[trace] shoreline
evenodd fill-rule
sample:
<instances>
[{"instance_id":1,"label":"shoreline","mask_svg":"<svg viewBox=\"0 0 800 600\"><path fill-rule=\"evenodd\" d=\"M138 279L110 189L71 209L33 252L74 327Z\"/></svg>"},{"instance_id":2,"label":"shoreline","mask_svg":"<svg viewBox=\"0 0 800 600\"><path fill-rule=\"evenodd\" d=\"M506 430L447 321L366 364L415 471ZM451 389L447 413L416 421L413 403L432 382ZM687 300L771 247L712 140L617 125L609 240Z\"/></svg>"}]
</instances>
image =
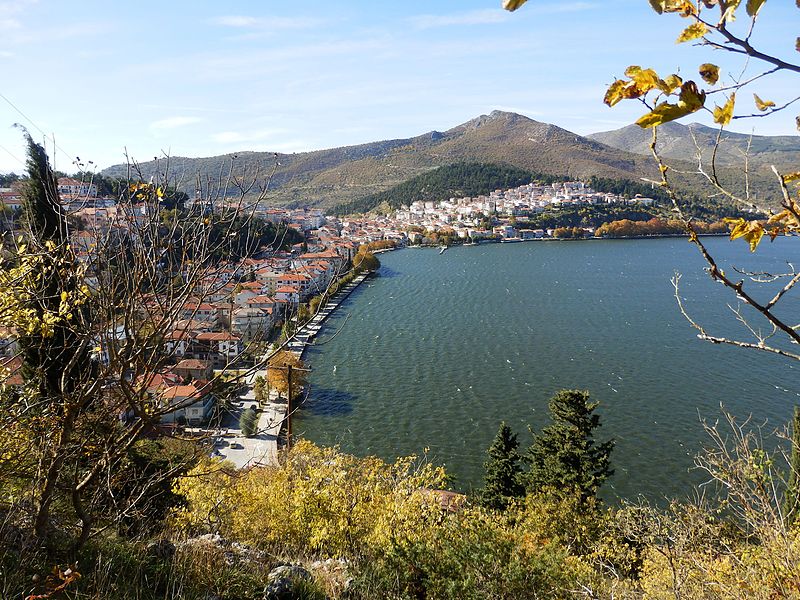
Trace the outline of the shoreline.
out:
<instances>
[{"instance_id":1,"label":"shoreline","mask_svg":"<svg viewBox=\"0 0 800 600\"><path fill-rule=\"evenodd\" d=\"M638 240L672 238L684 238L689 239L688 234L676 233L668 233L666 234L660 234L632 236L609 237L605 236L601 237L561 238L548 237L528 239L513 238L485 240L471 243L455 243L447 248L464 246L468 247L485 245L490 244L509 244L539 242L567 242L590 241ZM407 248L441 248L440 244L431 244L425 245L420 244L416 245L409 245L396 247L373 252L373 254ZM730 232L724 232L720 233L702 233L696 235L699 237L728 237Z\"/></svg>"},{"instance_id":2,"label":"shoreline","mask_svg":"<svg viewBox=\"0 0 800 600\"><path fill-rule=\"evenodd\" d=\"M344 300L371 275L367 272L357 276L349 283L342 288L307 322L296 332L292 339L287 345L285 349L290 352L301 358L307 349L321 329L323 324L331 314L335 312Z\"/></svg>"}]
</instances>

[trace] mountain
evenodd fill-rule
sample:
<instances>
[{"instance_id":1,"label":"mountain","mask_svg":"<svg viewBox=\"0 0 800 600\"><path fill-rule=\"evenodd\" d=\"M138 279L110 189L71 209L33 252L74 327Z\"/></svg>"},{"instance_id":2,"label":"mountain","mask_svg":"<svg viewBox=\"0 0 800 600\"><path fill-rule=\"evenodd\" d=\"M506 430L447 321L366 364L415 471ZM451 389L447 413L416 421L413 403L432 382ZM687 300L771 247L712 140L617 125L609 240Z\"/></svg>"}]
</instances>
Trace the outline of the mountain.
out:
<instances>
[{"instance_id":1,"label":"mountain","mask_svg":"<svg viewBox=\"0 0 800 600\"><path fill-rule=\"evenodd\" d=\"M658 172L650 157L625 151L573 133L553 125L536 121L515 113L496 111L483 115L443 132L433 131L411 138L381 141L353 146L291 154L279 154L267 152L243 152L205 158L171 157L168 168L172 180L178 182L178 187L191 195L195 189L195 181L217 181L230 170L251 177L258 173L263 179L275 168L267 198L276 204L293 206L304 205L328 208L384 191L437 167L464 162L503 164L532 172L585 179L592 176L639 181L642 177L655 178ZM702 194L710 190L698 177L683 183L682 193ZM165 169L165 160L138 164L143 177L148 178L158 169ZM127 165L117 165L103 171L106 176L125 177Z\"/></svg>"},{"instance_id":2,"label":"mountain","mask_svg":"<svg viewBox=\"0 0 800 600\"><path fill-rule=\"evenodd\" d=\"M724 131L720 138L720 143L716 153L717 164L722 166L742 168L744 154L749 153L748 160L757 173L771 174L770 165L774 165L783 172L796 170L800 164L800 136L756 136ZM687 125L671 122L658 127L657 149L664 158L690 160L700 152L705 163L710 162L720 130L695 123ZM651 130L643 129L636 125L630 125L620 129L592 134L588 138L612 147L650 156Z\"/></svg>"}]
</instances>

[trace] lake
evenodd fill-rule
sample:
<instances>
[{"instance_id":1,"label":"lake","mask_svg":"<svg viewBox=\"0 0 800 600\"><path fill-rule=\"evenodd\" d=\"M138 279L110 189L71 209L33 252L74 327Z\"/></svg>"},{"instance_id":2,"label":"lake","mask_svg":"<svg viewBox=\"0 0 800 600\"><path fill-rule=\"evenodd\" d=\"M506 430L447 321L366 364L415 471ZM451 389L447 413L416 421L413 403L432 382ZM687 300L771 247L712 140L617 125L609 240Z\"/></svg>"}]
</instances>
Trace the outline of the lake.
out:
<instances>
[{"instance_id":1,"label":"lake","mask_svg":"<svg viewBox=\"0 0 800 600\"><path fill-rule=\"evenodd\" d=\"M600 404L601 424L598 437L617 440L612 459L616 472L603 495L631 499L640 494L653 499L688 495L704 478L692 468L694 455L708 442L700 420L721 418L720 404L735 414L777 427L788 421L800 395L792 361L768 354L700 341L678 309L671 278L680 271L680 293L689 312L711 332L747 337L728 305L736 309L736 298L702 271L705 264L695 247L682 238L641 240L597 240L574 242L539 242L453 247L441 255L438 249L409 249L382 254L380 274L357 289L331 318L304 358L313 368L311 394L295 423L295 431L311 440L359 455L375 454L386 459L423 452L455 477L454 487L463 491L480 486L487 450L502 420L518 432L522 449L530 444L529 426L536 431L548 422L547 401L561 388L587 389ZM744 242L705 238L727 273L732 265L755 271L786 272L786 261L798 248L796 238L767 241L752 255ZM798 300L789 297L784 314L798 314Z\"/></svg>"}]
</instances>

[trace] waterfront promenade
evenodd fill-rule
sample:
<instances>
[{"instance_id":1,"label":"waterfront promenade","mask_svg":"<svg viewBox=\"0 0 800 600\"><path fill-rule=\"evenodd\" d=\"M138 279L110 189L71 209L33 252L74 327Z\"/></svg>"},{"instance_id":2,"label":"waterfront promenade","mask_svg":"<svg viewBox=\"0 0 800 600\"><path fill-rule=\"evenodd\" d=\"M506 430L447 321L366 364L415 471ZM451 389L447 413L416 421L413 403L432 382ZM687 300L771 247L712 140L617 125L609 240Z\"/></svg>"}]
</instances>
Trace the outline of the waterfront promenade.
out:
<instances>
[{"instance_id":1,"label":"waterfront promenade","mask_svg":"<svg viewBox=\"0 0 800 600\"><path fill-rule=\"evenodd\" d=\"M272 465L277 464L279 435L287 420L287 404L279 402L270 402L259 405L255 398L253 386L256 376L267 377L266 368L251 374L246 381L247 386L245 394L240 395L237 410L228 416L226 426L227 435L219 437L220 441L215 447L215 455L231 462L238 468ZM340 305L367 277L367 273L362 273L340 289L314 317L302 326L287 344L285 349L300 357L320 330L324 322ZM251 406L261 410L258 423L257 434L249 438L242 435L238 422L239 415Z\"/></svg>"},{"instance_id":2,"label":"waterfront promenade","mask_svg":"<svg viewBox=\"0 0 800 600\"><path fill-rule=\"evenodd\" d=\"M320 331L324 322L339 306L367 277L369 273L361 273L337 292L317 313L317 314L300 328L286 346L286 350L295 354L298 358L302 356L308 346Z\"/></svg>"}]
</instances>

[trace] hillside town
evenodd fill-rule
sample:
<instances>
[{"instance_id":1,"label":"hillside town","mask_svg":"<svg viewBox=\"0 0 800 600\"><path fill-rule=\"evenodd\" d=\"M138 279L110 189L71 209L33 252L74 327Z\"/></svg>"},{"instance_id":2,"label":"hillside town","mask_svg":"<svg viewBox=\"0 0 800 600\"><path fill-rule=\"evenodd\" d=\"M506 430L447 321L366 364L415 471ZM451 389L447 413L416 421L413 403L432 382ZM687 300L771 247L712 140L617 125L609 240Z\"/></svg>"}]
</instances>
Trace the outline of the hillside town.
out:
<instances>
[{"instance_id":1,"label":"hillside town","mask_svg":"<svg viewBox=\"0 0 800 600\"><path fill-rule=\"evenodd\" d=\"M452 198L440 201L415 201L388 216L334 217L314 208L287 209L237 203L225 198L209 200L198 197L185 201L186 210L204 211L243 210L266 222L285 225L299 233L302 241L279 250L263 248L250 257L219 264L197 294L182 306L181 319L163 337L164 351L174 358L174 365L146 383L148 390L179 409L165 414L161 421L167 424L201 425L207 423L215 408L209 384L215 371L240 362L248 344L254 340L273 342L284 324L298 314L298 308L328 289L334 279L345 273L360 245L380 242L400 247L423 242L432 232L475 243L485 240L512 241L540 239L553 236L553 229L518 229L514 222L547 210L587 205L652 205L652 198L627 199L613 194L598 193L582 182L572 181L541 185L533 183L474 197ZM78 259L90 266L95 248L113 232L134 230L153 220L162 207L146 203L124 203L98 193L98 186L88 181L63 176L57 180L61 203L74 225L69 235ZM22 203L19 183L0 190L4 229L12 232L18 229ZM13 372L20 364L14 330L0 330L0 353L5 357L3 366ZM97 360L109 361L109 344L122 343L116 332L102 341L97 352Z\"/></svg>"}]
</instances>

